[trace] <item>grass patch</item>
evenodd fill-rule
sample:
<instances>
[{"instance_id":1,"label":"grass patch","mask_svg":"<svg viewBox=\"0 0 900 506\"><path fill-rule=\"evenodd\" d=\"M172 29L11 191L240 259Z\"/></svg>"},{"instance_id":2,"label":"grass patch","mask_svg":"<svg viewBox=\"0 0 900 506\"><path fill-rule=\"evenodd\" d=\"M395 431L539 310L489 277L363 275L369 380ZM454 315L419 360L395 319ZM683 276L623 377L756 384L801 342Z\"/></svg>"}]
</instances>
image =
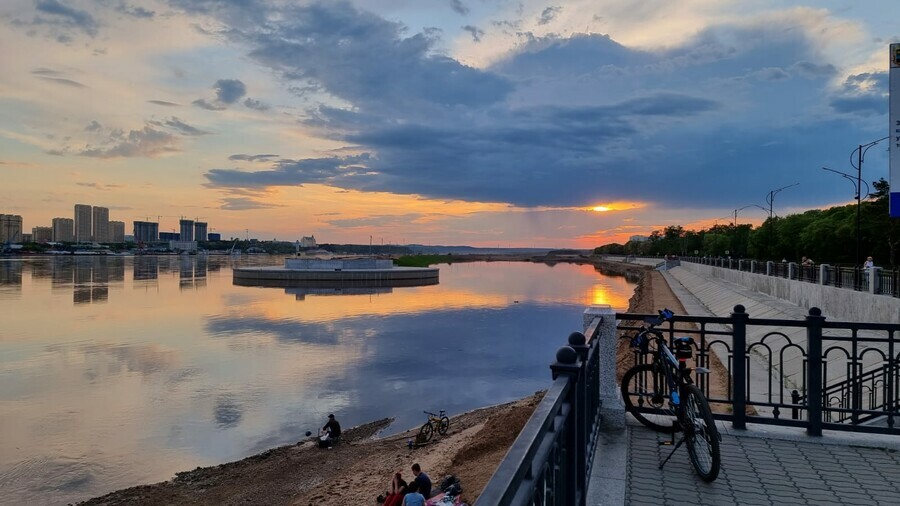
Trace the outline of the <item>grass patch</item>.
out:
<instances>
[{"instance_id":1,"label":"grass patch","mask_svg":"<svg viewBox=\"0 0 900 506\"><path fill-rule=\"evenodd\" d=\"M453 259L453 255L410 255L400 257L394 260L394 264L401 267L427 267L436 264L444 263L451 264Z\"/></svg>"}]
</instances>

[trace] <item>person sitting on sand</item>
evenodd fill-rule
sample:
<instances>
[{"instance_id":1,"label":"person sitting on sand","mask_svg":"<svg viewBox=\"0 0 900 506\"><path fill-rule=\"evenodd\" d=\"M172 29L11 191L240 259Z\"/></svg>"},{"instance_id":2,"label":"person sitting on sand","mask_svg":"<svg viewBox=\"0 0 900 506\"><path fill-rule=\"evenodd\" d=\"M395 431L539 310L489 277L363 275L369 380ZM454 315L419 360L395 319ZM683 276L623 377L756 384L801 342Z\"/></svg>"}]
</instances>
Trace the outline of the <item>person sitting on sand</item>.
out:
<instances>
[{"instance_id":1,"label":"person sitting on sand","mask_svg":"<svg viewBox=\"0 0 900 506\"><path fill-rule=\"evenodd\" d=\"M341 428L339 422L335 418L334 414L329 414L328 417L329 420L321 430L323 435L327 435L329 439L336 441L340 438L341 434Z\"/></svg>"},{"instance_id":2,"label":"person sitting on sand","mask_svg":"<svg viewBox=\"0 0 900 506\"><path fill-rule=\"evenodd\" d=\"M403 479L400 472L396 472L391 481L389 492L386 496L384 503L384 506L401 506L404 496L407 494L408 486L407 482Z\"/></svg>"},{"instance_id":3,"label":"person sitting on sand","mask_svg":"<svg viewBox=\"0 0 900 506\"><path fill-rule=\"evenodd\" d=\"M418 463L414 463L411 468L414 475L414 483L418 484L418 488L421 494L427 498L430 498L432 483L428 475L421 471L421 467Z\"/></svg>"},{"instance_id":4,"label":"person sitting on sand","mask_svg":"<svg viewBox=\"0 0 900 506\"><path fill-rule=\"evenodd\" d=\"M420 492L418 483L414 481L409 484L408 493L404 497L401 506L426 506L426 499Z\"/></svg>"}]
</instances>

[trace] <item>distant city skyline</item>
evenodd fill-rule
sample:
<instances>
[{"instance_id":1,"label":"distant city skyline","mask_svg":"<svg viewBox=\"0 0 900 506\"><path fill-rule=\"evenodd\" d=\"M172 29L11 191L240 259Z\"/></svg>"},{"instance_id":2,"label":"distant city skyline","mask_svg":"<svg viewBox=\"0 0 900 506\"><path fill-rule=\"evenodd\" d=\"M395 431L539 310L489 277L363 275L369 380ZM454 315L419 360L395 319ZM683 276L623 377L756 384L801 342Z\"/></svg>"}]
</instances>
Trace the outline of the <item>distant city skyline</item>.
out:
<instances>
[{"instance_id":1,"label":"distant city skyline","mask_svg":"<svg viewBox=\"0 0 900 506\"><path fill-rule=\"evenodd\" d=\"M11 0L0 3L0 106L0 181L1 213L24 216L27 231L65 215L59 202L100 202L117 221L160 220L160 232L179 230L178 216L210 223L224 237L294 240L311 234L333 243L366 243L371 235L386 242L485 246L589 248L674 225L696 228L729 221L739 208L738 222L758 224L768 215L761 208L770 190L801 183L780 193L772 209L778 215L851 202L854 193L849 182L821 167L847 172L853 148L888 135L887 102L888 45L899 40L900 1L877 0L858 5L845 0L733 2L703 0L647 1L573 0L557 5L531 0L413 2L409 0L309 1L116 0ZM887 177L887 145L869 149L862 176L868 182Z\"/></svg>"}]
</instances>

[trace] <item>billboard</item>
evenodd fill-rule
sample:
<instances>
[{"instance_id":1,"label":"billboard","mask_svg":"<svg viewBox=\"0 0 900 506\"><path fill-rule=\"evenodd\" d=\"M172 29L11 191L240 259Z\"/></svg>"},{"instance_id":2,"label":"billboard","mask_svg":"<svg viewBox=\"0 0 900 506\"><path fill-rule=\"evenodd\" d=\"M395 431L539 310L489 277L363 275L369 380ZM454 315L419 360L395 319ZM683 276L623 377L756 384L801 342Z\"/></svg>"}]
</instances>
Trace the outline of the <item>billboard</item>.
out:
<instances>
[{"instance_id":1,"label":"billboard","mask_svg":"<svg viewBox=\"0 0 900 506\"><path fill-rule=\"evenodd\" d=\"M890 127L889 132L891 144L889 152L890 160L889 164L890 204L890 217L900 217L900 43L892 43L890 47L889 82L889 117Z\"/></svg>"}]
</instances>

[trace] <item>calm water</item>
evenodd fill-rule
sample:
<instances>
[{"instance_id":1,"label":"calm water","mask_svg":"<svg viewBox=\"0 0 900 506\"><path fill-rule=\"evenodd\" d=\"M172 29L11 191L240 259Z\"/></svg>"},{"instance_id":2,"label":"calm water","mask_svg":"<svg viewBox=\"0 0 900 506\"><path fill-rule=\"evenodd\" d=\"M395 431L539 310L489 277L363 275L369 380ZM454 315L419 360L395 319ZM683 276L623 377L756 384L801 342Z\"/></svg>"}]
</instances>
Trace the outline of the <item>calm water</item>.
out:
<instances>
[{"instance_id":1,"label":"calm water","mask_svg":"<svg viewBox=\"0 0 900 506\"><path fill-rule=\"evenodd\" d=\"M169 479L178 471L234 460L274 446L298 441L306 430L316 431L332 411L345 427L385 417L397 417L392 432L422 424L422 410L447 409L451 414L515 399L546 387L550 381L549 362L572 330L580 330L582 309L593 302L624 308L635 286L623 278L602 276L590 266L495 263L441 264L440 285L348 294L310 293L295 289L232 286L231 257L69 257L0 261L0 503L66 504L127 486ZM281 257L261 257L255 263L282 264Z\"/></svg>"}]
</instances>

